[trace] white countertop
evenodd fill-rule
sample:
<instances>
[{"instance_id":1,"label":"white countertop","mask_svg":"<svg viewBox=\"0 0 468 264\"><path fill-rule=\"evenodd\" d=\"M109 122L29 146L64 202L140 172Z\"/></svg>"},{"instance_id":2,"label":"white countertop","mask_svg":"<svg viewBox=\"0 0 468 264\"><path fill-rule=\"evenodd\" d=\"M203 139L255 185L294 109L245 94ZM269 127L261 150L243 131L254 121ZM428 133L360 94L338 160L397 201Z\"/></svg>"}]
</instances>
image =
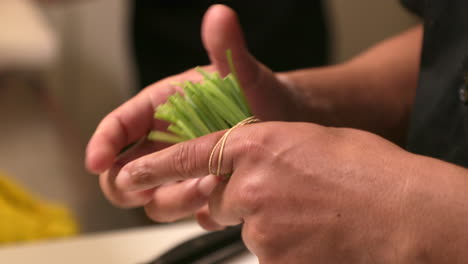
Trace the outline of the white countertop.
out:
<instances>
[{"instance_id":1,"label":"white countertop","mask_svg":"<svg viewBox=\"0 0 468 264\"><path fill-rule=\"evenodd\" d=\"M30 243L0 247L0 263L11 264L72 264L95 263L104 264L108 263L117 264L131 264L146 263L155 257L179 243L195 235L205 233L195 222L190 221L173 224L138 228L112 232L91 234L65 239L42 242ZM234 260L225 263L228 264L254 264L258 263L257 259L248 253Z\"/></svg>"}]
</instances>

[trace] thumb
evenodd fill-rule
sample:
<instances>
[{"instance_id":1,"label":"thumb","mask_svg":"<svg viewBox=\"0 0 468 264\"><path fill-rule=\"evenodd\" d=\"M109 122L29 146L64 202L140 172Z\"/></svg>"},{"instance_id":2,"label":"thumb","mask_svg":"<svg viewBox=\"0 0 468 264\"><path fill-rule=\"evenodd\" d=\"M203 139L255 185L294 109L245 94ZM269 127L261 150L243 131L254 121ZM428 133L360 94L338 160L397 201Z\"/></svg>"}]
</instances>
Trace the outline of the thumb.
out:
<instances>
[{"instance_id":1,"label":"thumb","mask_svg":"<svg viewBox=\"0 0 468 264\"><path fill-rule=\"evenodd\" d=\"M222 76L227 75L230 71L226 55L226 52L229 48L232 52L233 60L235 65L239 80L244 87L248 84L252 83L256 80L259 73L260 65L248 51L237 15L232 9L224 5L217 4L210 7L204 15L202 26L202 40L211 62L218 70Z\"/></svg>"}]
</instances>

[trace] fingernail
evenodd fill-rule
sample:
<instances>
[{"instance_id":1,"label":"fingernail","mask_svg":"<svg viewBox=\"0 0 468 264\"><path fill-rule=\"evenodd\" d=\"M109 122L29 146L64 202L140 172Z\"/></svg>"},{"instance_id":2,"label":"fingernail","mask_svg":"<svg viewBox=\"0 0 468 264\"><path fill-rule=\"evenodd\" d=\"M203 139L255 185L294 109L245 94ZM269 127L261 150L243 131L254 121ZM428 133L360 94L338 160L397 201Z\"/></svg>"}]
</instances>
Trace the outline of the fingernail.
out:
<instances>
[{"instance_id":1,"label":"fingernail","mask_svg":"<svg viewBox=\"0 0 468 264\"><path fill-rule=\"evenodd\" d=\"M209 175L200 179L200 180L198 183L198 188L200 192L201 193L206 196L209 196L212 192L218 183L219 181L218 177L213 175Z\"/></svg>"}]
</instances>

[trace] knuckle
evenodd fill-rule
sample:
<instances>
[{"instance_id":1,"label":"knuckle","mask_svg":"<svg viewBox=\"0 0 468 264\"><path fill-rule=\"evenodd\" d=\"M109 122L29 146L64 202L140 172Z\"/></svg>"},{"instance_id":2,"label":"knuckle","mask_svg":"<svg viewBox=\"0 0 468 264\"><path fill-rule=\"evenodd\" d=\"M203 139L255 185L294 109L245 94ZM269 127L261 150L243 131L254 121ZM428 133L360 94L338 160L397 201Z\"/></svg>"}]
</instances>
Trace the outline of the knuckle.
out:
<instances>
[{"instance_id":1,"label":"knuckle","mask_svg":"<svg viewBox=\"0 0 468 264\"><path fill-rule=\"evenodd\" d=\"M251 138L245 141L241 145L242 148L244 153L249 153L249 155L258 156L264 151L264 145L260 142Z\"/></svg>"},{"instance_id":2,"label":"knuckle","mask_svg":"<svg viewBox=\"0 0 468 264\"><path fill-rule=\"evenodd\" d=\"M246 215L252 215L262 207L265 201L265 194L263 186L260 181L257 180L252 178L248 180L240 186L236 193L237 195L237 199L235 199L238 204L244 211L243 213Z\"/></svg>"},{"instance_id":3,"label":"knuckle","mask_svg":"<svg viewBox=\"0 0 468 264\"><path fill-rule=\"evenodd\" d=\"M197 148L195 144L183 143L177 149L172 159L172 167L174 172L182 179L188 178L193 169L197 168Z\"/></svg>"},{"instance_id":4,"label":"knuckle","mask_svg":"<svg viewBox=\"0 0 468 264\"><path fill-rule=\"evenodd\" d=\"M275 229L271 228L271 225L268 225L268 220L266 223L263 221L252 221L244 223L243 231L242 235L247 244L257 253L263 256L267 256L272 254L272 252L268 252L268 249L272 249L277 248L277 244L279 243L279 237L275 231Z\"/></svg>"},{"instance_id":5,"label":"knuckle","mask_svg":"<svg viewBox=\"0 0 468 264\"><path fill-rule=\"evenodd\" d=\"M237 157L245 156L247 154L250 160L257 161L262 158L271 146L274 146L275 138L278 136L274 133L272 133L271 129L258 129L255 125L245 127L247 133L238 134L238 138L235 138L236 144L229 144L232 148L233 154Z\"/></svg>"},{"instance_id":6,"label":"knuckle","mask_svg":"<svg viewBox=\"0 0 468 264\"><path fill-rule=\"evenodd\" d=\"M152 180L152 172L151 165L146 162L142 162L136 161L130 165L122 167L122 172L127 172L131 177L128 178L129 182L129 184L139 185L140 186L150 184Z\"/></svg>"},{"instance_id":7,"label":"knuckle","mask_svg":"<svg viewBox=\"0 0 468 264\"><path fill-rule=\"evenodd\" d=\"M257 162L263 155L265 149L265 145L262 145L262 141L261 140L257 140L257 138L254 134L253 136L249 136L242 140L235 144L232 144L232 153L234 157L241 157L247 155L248 155L249 160L253 162Z\"/></svg>"}]
</instances>

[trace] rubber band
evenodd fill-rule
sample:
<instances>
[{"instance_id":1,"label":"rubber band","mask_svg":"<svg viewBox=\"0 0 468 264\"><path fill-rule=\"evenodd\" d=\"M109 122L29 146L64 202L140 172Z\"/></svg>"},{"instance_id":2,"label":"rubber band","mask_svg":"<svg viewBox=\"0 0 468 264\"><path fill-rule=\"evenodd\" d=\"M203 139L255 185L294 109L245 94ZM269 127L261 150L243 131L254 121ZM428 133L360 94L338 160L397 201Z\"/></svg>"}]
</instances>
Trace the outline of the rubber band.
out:
<instances>
[{"instance_id":1,"label":"rubber band","mask_svg":"<svg viewBox=\"0 0 468 264\"><path fill-rule=\"evenodd\" d=\"M226 132L218 141L213 148L211 152L208 165L209 171L209 173L216 176L220 176L220 173L222 162L224 150L227 138L232 131L237 128L248 124L260 122L260 120L253 116L248 118L247 118L238 123L227 131ZM216 153L219 148L218 155L218 162L217 166L216 173L213 172L213 161L215 154Z\"/></svg>"}]
</instances>

